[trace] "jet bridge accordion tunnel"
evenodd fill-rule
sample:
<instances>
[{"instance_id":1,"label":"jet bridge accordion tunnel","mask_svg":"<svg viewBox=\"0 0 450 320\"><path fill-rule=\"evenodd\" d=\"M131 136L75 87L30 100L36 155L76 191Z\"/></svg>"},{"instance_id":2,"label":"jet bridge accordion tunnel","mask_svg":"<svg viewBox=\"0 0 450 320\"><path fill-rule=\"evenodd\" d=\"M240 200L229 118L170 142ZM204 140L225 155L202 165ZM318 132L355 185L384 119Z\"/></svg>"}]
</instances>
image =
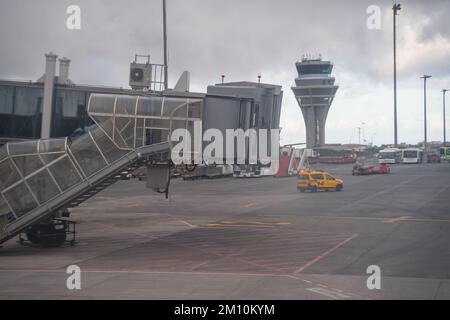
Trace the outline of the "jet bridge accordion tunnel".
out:
<instances>
[{"instance_id":1,"label":"jet bridge accordion tunnel","mask_svg":"<svg viewBox=\"0 0 450 320\"><path fill-rule=\"evenodd\" d=\"M64 243L67 225L55 222L61 213L81 203L118 180L121 171L134 169L149 157L158 157L170 151L169 135L175 129L184 128L192 132L195 121L202 120L203 106L203 99L193 99L174 97L150 96L136 96L93 94L89 99L88 114L95 124L86 133L73 139L65 138L8 143L0 149L0 244L22 232L26 232L28 240L36 244L57 245Z\"/></svg>"}]
</instances>

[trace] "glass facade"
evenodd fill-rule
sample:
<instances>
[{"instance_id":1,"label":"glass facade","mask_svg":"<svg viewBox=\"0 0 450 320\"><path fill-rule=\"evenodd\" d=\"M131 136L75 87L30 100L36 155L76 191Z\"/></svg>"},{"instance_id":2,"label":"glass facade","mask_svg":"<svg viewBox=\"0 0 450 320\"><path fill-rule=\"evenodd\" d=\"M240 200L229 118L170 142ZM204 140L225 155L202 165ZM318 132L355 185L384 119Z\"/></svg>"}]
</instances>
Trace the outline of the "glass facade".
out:
<instances>
[{"instance_id":1,"label":"glass facade","mask_svg":"<svg viewBox=\"0 0 450 320\"><path fill-rule=\"evenodd\" d=\"M296 96L327 96L334 95L335 93L335 88L333 87L309 87L307 88L297 88L293 89Z\"/></svg>"},{"instance_id":2,"label":"glass facade","mask_svg":"<svg viewBox=\"0 0 450 320\"><path fill-rule=\"evenodd\" d=\"M295 81L296 86L313 86L334 85L335 79L332 77L322 77L318 78L296 78Z\"/></svg>"},{"instance_id":3,"label":"glass facade","mask_svg":"<svg viewBox=\"0 0 450 320\"><path fill-rule=\"evenodd\" d=\"M332 97L297 97L302 106L316 106L325 105L325 106L329 105L332 99Z\"/></svg>"},{"instance_id":4,"label":"glass facade","mask_svg":"<svg viewBox=\"0 0 450 320\"><path fill-rule=\"evenodd\" d=\"M67 89L56 89L53 104L54 105L52 117L52 124L51 137L59 137L70 136L75 130L79 129L83 130L87 126L91 125L92 123L87 115L86 110L87 103L89 96L88 92L75 91Z\"/></svg>"},{"instance_id":5,"label":"glass facade","mask_svg":"<svg viewBox=\"0 0 450 320\"><path fill-rule=\"evenodd\" d=\"M318 74L331 74L332 70L332 64L299 64L296 66L299 75Z\"/></svg>"},{"instance_id":6,"label":"glass facade","mask_svg":"<svg viewBox=\"0 0 450 320\"><path fill-rule=\"evenodd\" d=\"M43 94L43 89L38 87L32 87L0 86L0 137L15 138L22 138L31 139L40 137L41 125L41 114Z\"/></svg>"},{"instance_id":7,"label":"glass facade","mask_svg":"<svg viewBox=\"0 0 450 320\"><path fill-rule=\"evenodd\" d=\"M0 85L0 137L6 139L10 138L29 139L39 139L41 132L42 111L43 97L43 85L7 85ZM87 116L86 107L91 92L57 87L54 92L52 114L52 122L51 137L57 138L62 137L71 136L77 129L82 131L87 127L93 124L92 120Z\"/></svg>"},{"instance_id":8,"label":"glass facade","mask_svg":"<svg viewBox=\"0 0 450 320\"><path fill-rule=\"evenodd\" d=\"M13 112L14 89L14 87L2 86L1 86L0 87L0 114L12 114Z\"/></svg>"}]
</instances>

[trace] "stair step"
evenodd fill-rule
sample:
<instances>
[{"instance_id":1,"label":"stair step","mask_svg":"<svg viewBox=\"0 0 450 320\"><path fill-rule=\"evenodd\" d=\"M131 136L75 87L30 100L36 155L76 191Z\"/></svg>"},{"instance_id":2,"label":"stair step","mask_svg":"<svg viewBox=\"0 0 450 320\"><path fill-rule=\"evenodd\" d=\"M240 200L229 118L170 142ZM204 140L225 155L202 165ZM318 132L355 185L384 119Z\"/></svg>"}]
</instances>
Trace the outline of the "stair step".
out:
<instances>
[{"instance_id":1,"label":"stair step","mask_svg":"<svg viewBox=\"0 0 450 320\"><path fill-rule=\"evenodd\" d=\"M87 200L110 186L120 180L122 180L122 172L126 172L129 174L142 166L141 161L136 164L128 167L117 172L108 178L94 185L88 190L86 192L71 200L66 206L72 208L76 207Z\"/></svg>"}]
</instances>

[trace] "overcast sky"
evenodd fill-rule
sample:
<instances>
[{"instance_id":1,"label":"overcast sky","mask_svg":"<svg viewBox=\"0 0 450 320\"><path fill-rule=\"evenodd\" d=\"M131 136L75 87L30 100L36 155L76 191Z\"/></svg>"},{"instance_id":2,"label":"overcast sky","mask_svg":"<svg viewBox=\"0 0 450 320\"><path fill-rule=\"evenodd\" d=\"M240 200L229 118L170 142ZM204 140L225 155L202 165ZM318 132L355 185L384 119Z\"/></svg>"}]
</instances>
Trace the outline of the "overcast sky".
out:
<instances>
[{"instance_id":1,"label":"overcast sky","mask_svg":"<svg viewBox=\"0 0 450 320\"><path fill-rule=\"evenodd\" d=\"M326 1L310 0L168 0L169 86L173 86L184 69L191 71L191 91L205 92L207 85L219 82L221 73L226 75L226 81L257 80L257 74L261 72L263 82L282 85L284 92L281 123L282 143L305 142L305 131L302 115L291 90L296 74L294 63L305 53L321 53L325 60L331 60L335 65L333 73L339 88L328 117L326 128L326 143L358 143L358 127L364 127L365 139L376 144L393 142L392 15L392 0L330 0ZM0 78L36 80L44 71L44 53L51 51L71 59L70 79L79 84L93 84L128 87L129 64L136 53L151 54L153 63L162 63L162 0L0 0ZM404 0L397 20L398 32L398 92L399 142L415 143L423 139L423 83L419 76L425 73L433 75L428 84L428 140L442 140L442 88L450 88L450 0L417 1ZM81 30L67 30L66 25L66 8L74 3L81 8ZM378 5L381 10L381 30L369 30L366 25L369 15L366 11L369 5Z\"/></svg>"}]
</instances>

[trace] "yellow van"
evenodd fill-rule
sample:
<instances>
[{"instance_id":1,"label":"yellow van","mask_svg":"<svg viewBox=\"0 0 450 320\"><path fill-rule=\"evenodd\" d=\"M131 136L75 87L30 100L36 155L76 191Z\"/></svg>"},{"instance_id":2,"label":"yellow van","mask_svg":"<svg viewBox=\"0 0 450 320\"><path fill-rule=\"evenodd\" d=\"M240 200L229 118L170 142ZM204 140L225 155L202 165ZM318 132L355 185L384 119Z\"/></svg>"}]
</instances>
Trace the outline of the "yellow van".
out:
<instances>
[{"instance_id":1,"label":"yellow van","mask_svg":"<svg viewBox=\"0 0 450 320\"><path fill-rule=\"evenodd\" d=\"M337 191L341 191L343 188L343 180L335 178L327 172L319 170L312 171L301 169L298 176L297 181L297 187L300 192L304 192L308 190L312 192L323 191L328 191L332 190Z\"/></svg>"}]
</instances>

